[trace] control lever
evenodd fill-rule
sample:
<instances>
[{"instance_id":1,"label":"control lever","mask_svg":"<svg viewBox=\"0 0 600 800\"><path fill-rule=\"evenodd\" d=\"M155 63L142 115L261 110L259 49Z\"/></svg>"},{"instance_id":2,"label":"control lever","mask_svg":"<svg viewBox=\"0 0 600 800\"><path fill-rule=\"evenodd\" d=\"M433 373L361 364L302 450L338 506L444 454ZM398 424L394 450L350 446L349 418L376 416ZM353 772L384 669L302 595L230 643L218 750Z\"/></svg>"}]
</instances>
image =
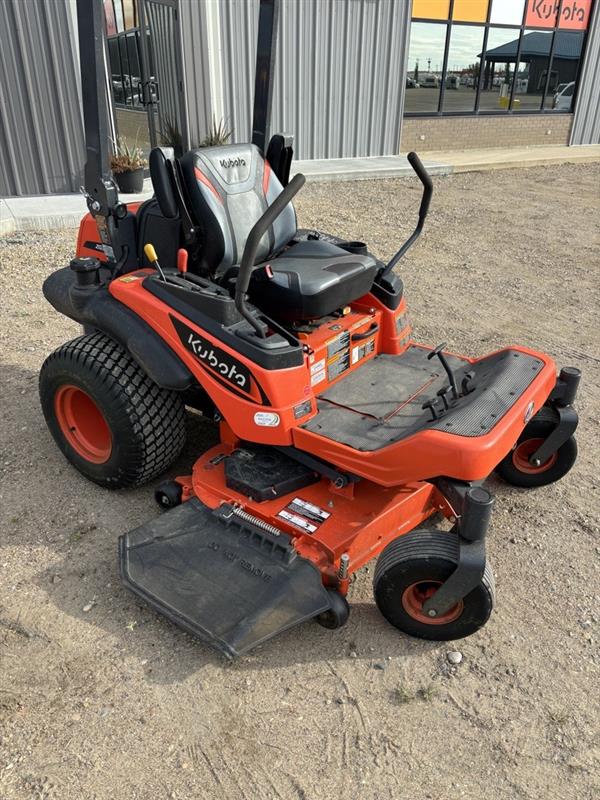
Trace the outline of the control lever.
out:
<instances>
[{"instance_id":1,"label":"control lever","mask_svg":"<svg viewBox=\"0 0 600 800\"><path fill-rule=\"evenodd\" d=\"M177 253L177 268L180 275L184 276L187 272L188 255L188 251L184 248L180 248Z\"/></svg>"},{"instance_id":2,"label":"control lever","mask_svg":"<svg viewBox=\"0 0 600 800\"><path fill-rule=\"evenodd\" d=\"M442 416L443 412L440 408L440 413L438 413L439 398L437 397L429 400L422 405L422 409L427 409L431 412L432 416L432 422L438 419Z\"/></svg>"},{"instance_id":3,"label":"control lever","mask_svg":"<svg viewBox=\"0 0 600 800\"><path fill-rule=\"evenodd\" d=\"M427 359L431 361L436 355L439 359L448 377L454 401L457 401L459 397L458 389L455 377L442 350L448 345L445 341L437 346L427 355Z\"/></svg>"},{"instance_id":4,"label":"control lever","mask_svg":"<svg viewBox=\"0 0 600 800\"><path fill-rule=\"evenodd\" d=\"M166 277L159 263L157 255L154 247L151 243L147 243L144 247L144 252L149 261L152 265L159 273L163 281L167 282Z\"/></svg>"},{"instance_id":5,"label":"control lever","mask_svg":"<svg viewBox=\"0 0 600 800\"><path fill-rule=\"evenodd\" d=\"M474 391L475 387L470 385L471 381L475 378L475 371L468 371L464 376L461 382L461 395L465 396Z\"/></svg>"}]
</instances>

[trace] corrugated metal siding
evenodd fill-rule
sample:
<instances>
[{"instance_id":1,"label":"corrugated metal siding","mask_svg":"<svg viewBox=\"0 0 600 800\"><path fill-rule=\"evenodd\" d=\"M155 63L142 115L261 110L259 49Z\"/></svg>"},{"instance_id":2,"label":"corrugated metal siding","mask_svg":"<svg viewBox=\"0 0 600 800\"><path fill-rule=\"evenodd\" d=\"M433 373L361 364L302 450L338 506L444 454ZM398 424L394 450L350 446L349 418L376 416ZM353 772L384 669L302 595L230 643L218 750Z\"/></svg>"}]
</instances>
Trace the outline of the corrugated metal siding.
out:
<instances>
[{"instance_id":1,"label":"corrugated metal siding","mask_svg":"<svg viewBox=\"0 0 600 800\"><path fill-rule=\"evenodd\" d=\"M345 157L396 154L399 148L405 85L404 78L411 2L378 0L282 0L274 91L272 131L292 132L295 137L295 157L299 159ZM219 0L220 55L223 86L222 102L214 104L234 133L234 141L249 141L251 125L259 0ZM205 66L198 57L206 46L207 33L202 21L203 5L182 0L181 7L190 24L195 24L197 34L186 39L185 54L191 72L188 76L188 96L191 110L195 89L200 88L205 121L211 119L210 89L204 73L197 71Z\"/></svg>"},{"instance_id":2,"label":"corrugated metal siding","mask_svg":"<svg viewBox=\"0 0 600 800\"><path fill-rule=\"evenodd\" d=\"M183 43L183 55L184 79L187 102L190 146L197 146L207 133L213 115L211 97L211 89L209 77L207 40L206 10L205 3L195 2L191 0L180 0L179 12Z\"/></svg>"},{"instance_id":3,"label":"corrugated metal siding","mask_svg":"<svg viewBox=\"0 0 600 800\"><path fill-rule=\"evenodd\" d=\"M0 4L0 196L25 195L76 191L80 185L85 155L78 80L72 3L67 0L3 0Z\"/></svg>"},{"instance_id":4,"label":"corrugated metal siding","mask_svg":"<svg viewBox=\"0 0 600 800\"><path fill-rule=\"evenodd\" d=\"M600 0L596 0L587 41L586 52L577 96L571 135L570 145L600 144Z\"/></svg>"},{"instance_id":5,"label":"corrugated metal siding","mask_svg":"<svg viewBox=\"0 0 600 800\"><path fill-rule=\"evenodd\" d=\"M178 77L177 60L178 34L175 16L175 7L158 3L153 0L146 0L147 25L150 32L155 64L156 78L158 82L160 99L158 106L158 113L160 129L166 134L168 126L174 126L181 133L182 128L181 117L181 105L177 82Z\"/></svg>"}]
</instances>

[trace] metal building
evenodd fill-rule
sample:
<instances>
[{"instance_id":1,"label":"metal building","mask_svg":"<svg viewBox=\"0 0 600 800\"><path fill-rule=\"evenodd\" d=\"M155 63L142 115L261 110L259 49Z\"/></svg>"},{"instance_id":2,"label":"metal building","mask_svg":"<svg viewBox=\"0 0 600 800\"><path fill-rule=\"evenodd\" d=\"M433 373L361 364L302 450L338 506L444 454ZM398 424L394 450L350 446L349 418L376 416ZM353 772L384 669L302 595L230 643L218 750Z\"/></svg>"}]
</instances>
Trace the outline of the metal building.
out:
<instances>
[{"instance_id":1,"label":"metal building","mask_svg":"<svg viewBox=\"0 0 600 800\"><path fill-rule=\"evenodd\" d=\"M271 130L294 133L297 159L354 157L398 154L402 149L403 126L424 150L438 143L443 129L445 147L477 147L479 126L489 137L490 123L509 144L546 144L550 118L556 143L585 144L600 143L600 0L561 0L542 4L536 0L282 0ZM112 101L112 126L116 135L147 150L156 143L183 148L200 145L216 126L230 133L232 141L249 140L259 0L96 0L104 5L107 35L107 85ZM0 196L75 192L80 184L84 157L76 28L76 0L0 0ZM489 53L511 51L505 63L490 64ZM471 116L469 140L461 141L462 117ZM538 47L534 60L527 55L531 41ZM567 39L570 64L561 57Z\"/></svg>"}]
</instances>

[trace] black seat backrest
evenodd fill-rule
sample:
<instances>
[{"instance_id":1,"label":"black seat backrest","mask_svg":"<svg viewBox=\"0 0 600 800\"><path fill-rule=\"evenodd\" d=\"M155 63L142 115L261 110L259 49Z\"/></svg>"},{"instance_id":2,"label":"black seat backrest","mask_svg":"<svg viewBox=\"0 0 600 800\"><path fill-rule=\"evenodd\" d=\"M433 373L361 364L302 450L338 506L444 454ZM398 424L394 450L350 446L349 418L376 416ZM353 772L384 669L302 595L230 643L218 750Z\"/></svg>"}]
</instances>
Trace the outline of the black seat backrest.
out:
<instances>
[{"instance_id":1,"label":"black seat backrest","mask_svg":"<svg viewBox=\"0 0 600 800\"><path fill-rule=\"evenodd\" d=\"M155 147L150 151L149 162L150 174L156 199L163 215L167 218L171 219L176 217L178 213L178 209L173 184L173 178L174 152L173 148L165 147Z\"/></svg>"},{"instance_id":2,"label":"black seat backrest","mask_svg":"<svg viewBox=\"0 0 600 800\"><path fill-rule=\"evenodd\" d=\"M201 270L211 274L223 274L229 267L239 264L249 232L267 208L282 191L281 184L257 147L250 143L192 150L180 159L181 173L192 213L201 231L202 242L198 265ZM296 215L291 202L269 229L261 241L257 255L257 262L264 261L282 249L294 236L297 229Z\"/></svg>"}]
</instances>

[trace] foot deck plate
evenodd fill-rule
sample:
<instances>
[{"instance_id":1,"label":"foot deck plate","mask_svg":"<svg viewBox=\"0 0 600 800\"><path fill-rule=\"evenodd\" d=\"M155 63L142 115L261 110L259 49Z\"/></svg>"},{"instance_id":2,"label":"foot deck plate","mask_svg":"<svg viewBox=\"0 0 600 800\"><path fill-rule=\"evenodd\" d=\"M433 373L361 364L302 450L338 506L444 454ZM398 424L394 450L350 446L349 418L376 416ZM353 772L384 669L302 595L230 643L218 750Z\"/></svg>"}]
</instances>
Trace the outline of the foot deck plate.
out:
<instances>
[{"instance_id":1,"label":"foot deck plate","mask_svg":"<svg viewBox=\"0 0 600 800\"><path fill-rule=\"evenodd\" d=\"M274 536L234 517L224 520L195 498L122 536L119 541L121 576L126 586L175 623L232 657L242 654L280 632L322 613L330 607L329 596L322 583L320 573L310 562L297 554L286 535Z\"/></svg>"}]
</instances>

